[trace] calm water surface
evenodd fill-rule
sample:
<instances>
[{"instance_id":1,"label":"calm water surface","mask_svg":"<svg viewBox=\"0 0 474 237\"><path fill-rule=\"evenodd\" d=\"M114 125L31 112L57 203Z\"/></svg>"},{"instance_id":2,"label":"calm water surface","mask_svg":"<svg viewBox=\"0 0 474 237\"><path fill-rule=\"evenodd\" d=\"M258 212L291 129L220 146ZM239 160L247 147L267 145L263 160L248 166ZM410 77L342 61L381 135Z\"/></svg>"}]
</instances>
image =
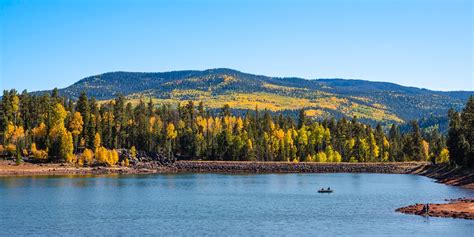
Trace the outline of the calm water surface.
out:
<instances>
[{"instance_id":1,"label":"calm water surface","mask_svg":"<svg viewBox=\"0 0 474 237\"><path fill-rule=\"evenodd\" d=\"M474 236L474 221L445 218L427 218L397 213L393 209L418 202L440 202L447 198L474 197L474 191L438 184L425 177L412 175L374 174L272 174L250 175L190 174L165 175L46 177L0 177L0 236L37 235L51 236L78 235L92 236L101 235L119 236L168 235L219 235L272 236L276 235L305 236L387 236ZM329 186L336 190L333 194L317 194L316 189Z\"/></svg>"}]
</instances>

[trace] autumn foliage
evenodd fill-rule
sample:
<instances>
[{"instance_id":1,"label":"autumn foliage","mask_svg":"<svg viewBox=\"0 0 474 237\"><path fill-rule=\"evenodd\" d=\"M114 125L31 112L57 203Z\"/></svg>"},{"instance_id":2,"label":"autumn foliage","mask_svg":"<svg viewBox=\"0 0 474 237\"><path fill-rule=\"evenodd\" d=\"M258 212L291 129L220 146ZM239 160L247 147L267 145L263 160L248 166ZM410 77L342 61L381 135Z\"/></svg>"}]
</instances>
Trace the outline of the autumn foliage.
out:
<instances>
[{"instance_id":1,"label":"autumn foliage","mask_svg":"<svg viewBox=\"0 0 474 237\"><path fill-rule=\"evenodd\" d=\"M165 104L157 105L151 100L145 102L142 98L136 103L127 102L122 95L111 101L98 102L82 93L77 101L61 98L55 90L51 95L35 96L27 94L18 95L13 91L4 95L1 108L4 118L0 123L2 143L0 150L1 156L30 156L36 159L74 163L79 166L101 165L112 166L119 165L128 166L130 161L124 158L120 160L117 149L130 149L134 159L138 150L159 153L184 159L243 161L327 162L360 162L431 161L440 163L447 162L452 151L447 149L442 136L435 129L428 134L418 127L417 123L411 123L411 131L402 133L397 125L385 127L379 125L374 128L361 122L356 118L327 119L317 120L307 117L308 112L302 109L297 118L261 109L256 106L254 110L248 110L237 115L232 113L234 108L239 108L239 100L230 105L225 105L219 110L207 110L204 103L195 104L191 101L174 105ZM329 100L321 100L320 106L331 108L339 103L347 103L342 99L333 98ZM470 127L458 128L468 136ZM459 119L469 121L470 117L463 115ZM463 156L471 156L469 152Z\"/></svg>"}]
</instances>

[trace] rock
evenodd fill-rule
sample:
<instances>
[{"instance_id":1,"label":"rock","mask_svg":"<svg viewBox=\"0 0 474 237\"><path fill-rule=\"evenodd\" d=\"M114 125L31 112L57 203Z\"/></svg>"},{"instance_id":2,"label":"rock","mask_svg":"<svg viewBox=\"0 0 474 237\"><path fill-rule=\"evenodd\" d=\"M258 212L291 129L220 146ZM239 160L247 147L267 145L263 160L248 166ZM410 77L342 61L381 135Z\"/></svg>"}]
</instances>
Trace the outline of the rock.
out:
<instances>
[{"instance_id":1,"label":"rock","mask_svg":"<svg viewBox=\"0 0 474 237\"><path fill-rule=\"evenodd\" d=\"M128 159L132 167L137 167L150 166L153 168L157 168L161 166L167 166L165 167L171 166L175 163L176 159L175 157L170 157L166 156L163 152L154 152L136 151L136 157L132 157L130 150L126 149L118 149L119 157L119 161L123 160Z\"/></svg>"},{"instance_id":2,"label":"rock","mask_svg":"<svg viewBox=\"0 0 474 237\"><path fill-rule=\"evenodd\" d=\"M395 163L378 163L374 164L354 163L302 163L280 162L245 162L211 161L179 161L173 164L179 171L194 172L237 172L260 173L329 173L340 172L363 173L407 173L408 169L413 168L408 165L403 166Z\"/></svg>"}]
</instances>

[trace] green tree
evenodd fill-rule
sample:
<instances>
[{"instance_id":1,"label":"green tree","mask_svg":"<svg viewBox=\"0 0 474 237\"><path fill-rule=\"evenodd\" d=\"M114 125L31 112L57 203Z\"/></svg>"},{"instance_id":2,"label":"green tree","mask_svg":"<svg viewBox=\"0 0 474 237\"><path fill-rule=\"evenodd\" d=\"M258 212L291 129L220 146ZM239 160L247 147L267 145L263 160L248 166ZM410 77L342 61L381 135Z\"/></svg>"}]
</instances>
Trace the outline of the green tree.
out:
<instances>
[{"instance_id":1,"label":"green tree","mask_svg":"<svg viewBox=\"0 0 474 237\"><path fill-rule=\"evenodd\" d=\"M465 107L462 111L460 116L462 121L462 132L464 136L465 142L461 145L464 147L465 159L465 164L470 167L474 167L474 96L470 96L467 102Z\"/></svg>"},{"instance_id":2,"label":"green tree","mask_svg":"<svg viewBox=\"0 0 474 237\"><path fill-rule=\"evenodd\" d=\"M462 133L462 125L461 118L458 112L451 109L448 114L449 118L449 128L447 141L447 145L450 155L451 161L458 165L463 166L465 165L465 153L464 149L465 139L464 135Z\"/></svg>"}]
</instances>

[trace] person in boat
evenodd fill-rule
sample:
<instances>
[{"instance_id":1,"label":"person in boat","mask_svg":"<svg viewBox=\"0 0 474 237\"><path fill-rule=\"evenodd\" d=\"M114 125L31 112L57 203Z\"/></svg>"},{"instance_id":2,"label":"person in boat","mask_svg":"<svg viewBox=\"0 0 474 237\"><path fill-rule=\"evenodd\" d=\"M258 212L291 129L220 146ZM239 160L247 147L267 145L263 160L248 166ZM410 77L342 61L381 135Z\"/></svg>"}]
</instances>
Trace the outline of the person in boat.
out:
<instances>
[{"instance_id":1,"label":"person in boat","mask_svg":"<svg viewBox=\"0 0 474 237\"><path fill-rule=\"evenodd\" d=\"M328 186L327 191L330 191L330 187L329 188Z\"/></svg>"},{"instance_id":2,"label":"person in boat","mask_svg":"<svg viewBox=\"0 0 474 237\"><path fill-rule=\"evenodd\" d=\"M428 204L424 204L423 207L423 214L428 214L429 212L429 202Z\"/></svg>"}]
</instances>

